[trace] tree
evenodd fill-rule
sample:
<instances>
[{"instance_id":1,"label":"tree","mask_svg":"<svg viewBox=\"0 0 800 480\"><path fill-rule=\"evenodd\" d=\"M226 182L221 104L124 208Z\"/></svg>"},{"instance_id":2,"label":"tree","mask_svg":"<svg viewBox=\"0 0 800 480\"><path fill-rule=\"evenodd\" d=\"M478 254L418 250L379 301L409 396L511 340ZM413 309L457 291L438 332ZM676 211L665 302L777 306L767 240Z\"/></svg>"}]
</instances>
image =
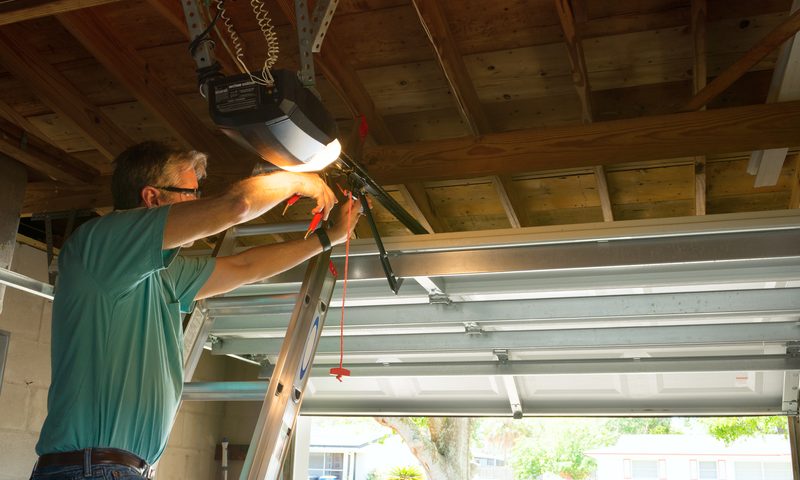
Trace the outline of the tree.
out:
<instances>
[{"instance_id":1,"label":"tree","mask_svg":"<svg viewBox=\"0 0 800 480\"><path fill-rule=\"evenodd\" d=\"M471 418L449 417L444 418L432 417L421 418L417 417L375 417L376 422L388 427L401 436L406 444L421 463L428 479L445 480L464 480L470 478L470 438Z\"/></svg>"},{"instance_id":2,"label":"tree","mask_svg":"<svg viewBox=\"0 0 800 480\"><path fill-rule=\"evenodd\" d=\"M746 437L761 436L771 434L781 434L785 436L788 434L788 425L786 417L778 416L762 416L758 417L728 417L706 418L701 419L700 422L706 426L710 435L722 441L727 445L735 441L740 438Z\"/></svg>"},{"instance_id":3,"label":"tree","mask_svg":"<svg viewBox=\"0 0 800 480\"><path fill-rule=\"evenodd\" d=\"M540 419L529 423L530 433L526 439L518 443L513 452L514 460L513 465L516 480L537 480L546 473L551 473L567 479L580 480L589 478L596 468L595 460L583 453L587 450L612 443L616 437L604 429L605 422L600 420L582 419Z\"/></svg>"},{"instance_id":4,"label":"tree","mask_svg":"<svg viewBox=\"0 0 800 480\"><path fill-rule=\"evenodd\" d=\"M617 435L630 434L671 434L682 433L672 428L672 423L670 418L660 417L626 417L622 418L613 418L608 420L606 424L606 429L611 432Z\"/></svg>"}]
</instances>

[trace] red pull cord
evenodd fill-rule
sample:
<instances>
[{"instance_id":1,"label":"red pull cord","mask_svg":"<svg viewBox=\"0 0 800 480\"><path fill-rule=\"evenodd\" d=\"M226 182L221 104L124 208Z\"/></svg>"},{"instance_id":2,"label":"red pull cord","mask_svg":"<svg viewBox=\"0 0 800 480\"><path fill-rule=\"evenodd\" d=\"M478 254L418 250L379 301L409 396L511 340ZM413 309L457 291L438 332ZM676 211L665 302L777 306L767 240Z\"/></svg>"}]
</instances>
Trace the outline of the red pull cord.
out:
<instances>
[{"instance_id":1,"label":"red pull cord","mask_svg":"<svg viewBox=\"0 0 800 480\"><path fill-rule=\"evenodd\" d=\"M347 286L349 259L349 253L350 235L348 233L345 250L345 262L343 282L342 311L340 325L340 363L338 368L335 367L330 369L330 374L336 376L337 381L342 382L342 376L350 376L350 370L343 368L344 336L344 326L345 304ZM347 193L349 199L348 203L347 226L347 232L349 232L351 227L352 193Z\"/></svg>"}]
</instances>

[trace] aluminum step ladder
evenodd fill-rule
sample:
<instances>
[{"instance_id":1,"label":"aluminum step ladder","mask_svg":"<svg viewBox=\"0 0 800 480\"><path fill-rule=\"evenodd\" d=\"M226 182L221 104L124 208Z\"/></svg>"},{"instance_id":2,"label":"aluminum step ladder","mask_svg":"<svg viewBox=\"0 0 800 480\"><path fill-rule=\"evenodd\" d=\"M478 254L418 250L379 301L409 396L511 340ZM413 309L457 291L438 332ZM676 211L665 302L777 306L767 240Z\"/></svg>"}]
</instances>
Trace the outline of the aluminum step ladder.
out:
<instances>
[{"instance_id":1,"label":"aluminum step ladder","mask_svg":"<svg viewBox=\"0 0 800 480\"><path fill-rule=\"evenodd\" d=\"M305 275L267 390L240 477L241 480L277 480L289 449L291 438L301 406L311 368L321 334L336 281L336 272L330 260L331 252L327 251L309 260ZM184 328L184 382L191 381L214 322L214 312L204 300L197 303ZM280 233L306 230L305 222L278 226L260 225L234 227L226 231L215 247L214 256L232 254L236 236L269 233ZM271 301L271 295L264 295L260 300L267 306ZM281 301L285 303L285 296L281 296ZM216 299L208 299L211 304Z\"/></svg>"}]
</instances>

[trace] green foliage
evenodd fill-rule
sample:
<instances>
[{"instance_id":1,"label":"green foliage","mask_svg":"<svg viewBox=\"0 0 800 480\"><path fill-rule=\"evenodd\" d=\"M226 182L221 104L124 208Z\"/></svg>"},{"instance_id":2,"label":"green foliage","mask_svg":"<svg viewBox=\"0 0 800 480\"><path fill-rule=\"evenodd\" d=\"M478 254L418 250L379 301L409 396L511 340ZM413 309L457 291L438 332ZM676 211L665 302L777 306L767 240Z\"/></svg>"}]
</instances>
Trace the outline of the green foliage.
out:
<instances>
[{"instance_id":1,"label":"green foliage","mask_svg":"<svg viewBox=\"0 0 800 480\"><path fill-rule=\"evenodd\" d=\"M366 480L380 480L380 478L376 470L373 469L373 470L366 474Z\"/></svg>"},{"instance_id":2,"label":"green foliage","mask_svg":"<svg viewBox=\"0 0 800 480\"><path fill-rule=\"evenodd\" d=\"M386 480L422 480L423 478L422 472L415 466L411 465L409 466L402 466L394 467L390 472Z\"/></svg>"},{"instance_id":3,"label":"green foliage","mask_svg":"<svg viewBox=\"0 0 800 480\"><path fill-rule=\"evenodd\" d=\"M429 425L428 418L426 417L410 417L410 420L416 425L421 428L426 429L427 429Z\"/></svg>"},{"instance_id":4,"label":"green foliage","mask_svg":"<svg viewBox=\"0 0 800 480\"><path fill-rule=\"evenodd\" d=\"M529 422L530 436L519 442L512 452L515 478L521 480L536 480L547 472L566 478L577 480L588 479L596 468L596 461L583 453L587 450L612 443L616 438L604 430L602 421L559 419L540 420L535 423Z\"/></svg>"},{"instance_id":5,"label":"green foliage","mask_svg":"<svg viewBox=\"0 0 800 480\"><path fill-rule=\"evenodd\" d=\"M608 420L605 427L608 431L618 436L625 434L677 434L681 432L672 427L670 418L656 417L644 418L646 417L629 417L625 418L613 418Z\"/></svg>"},{"instance_id":6,"label":"green foliage","mask_svg":"<svg viewBox=\"0 0 800 480\"><path fill-rule=\"evenodd\" d=\"M771 434L781 434L787 437L788 429L786 417L776 416L769 417L734 417L704 418L699 421L707 427L709 434L728 445L740 438L748 437L761 436Z\"/></svg>"}]
</instances>

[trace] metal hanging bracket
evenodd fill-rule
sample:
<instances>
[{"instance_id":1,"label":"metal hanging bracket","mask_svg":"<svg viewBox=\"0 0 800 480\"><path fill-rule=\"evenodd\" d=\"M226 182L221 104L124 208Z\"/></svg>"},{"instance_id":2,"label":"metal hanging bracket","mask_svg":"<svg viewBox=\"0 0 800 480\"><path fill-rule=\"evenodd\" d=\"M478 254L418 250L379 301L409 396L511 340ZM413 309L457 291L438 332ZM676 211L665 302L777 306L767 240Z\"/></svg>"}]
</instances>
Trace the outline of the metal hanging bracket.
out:
<instances>
[{"instance_id":1,"label":"metal hanging bracket","mask_svg":"<svg viewBox=\"0 0 800 480\"><path fill-rule=\"evenodd\" d=\"M302 83L307 87L313 86L315 82L314 73L313 53L320 53L323 40L338 3L338 0L321 0L317 2L312 16L308 14L308 5L306 0L295 0L295 9L301 65L301 69L298 75Z\"/></svg>"}]
</instances>

